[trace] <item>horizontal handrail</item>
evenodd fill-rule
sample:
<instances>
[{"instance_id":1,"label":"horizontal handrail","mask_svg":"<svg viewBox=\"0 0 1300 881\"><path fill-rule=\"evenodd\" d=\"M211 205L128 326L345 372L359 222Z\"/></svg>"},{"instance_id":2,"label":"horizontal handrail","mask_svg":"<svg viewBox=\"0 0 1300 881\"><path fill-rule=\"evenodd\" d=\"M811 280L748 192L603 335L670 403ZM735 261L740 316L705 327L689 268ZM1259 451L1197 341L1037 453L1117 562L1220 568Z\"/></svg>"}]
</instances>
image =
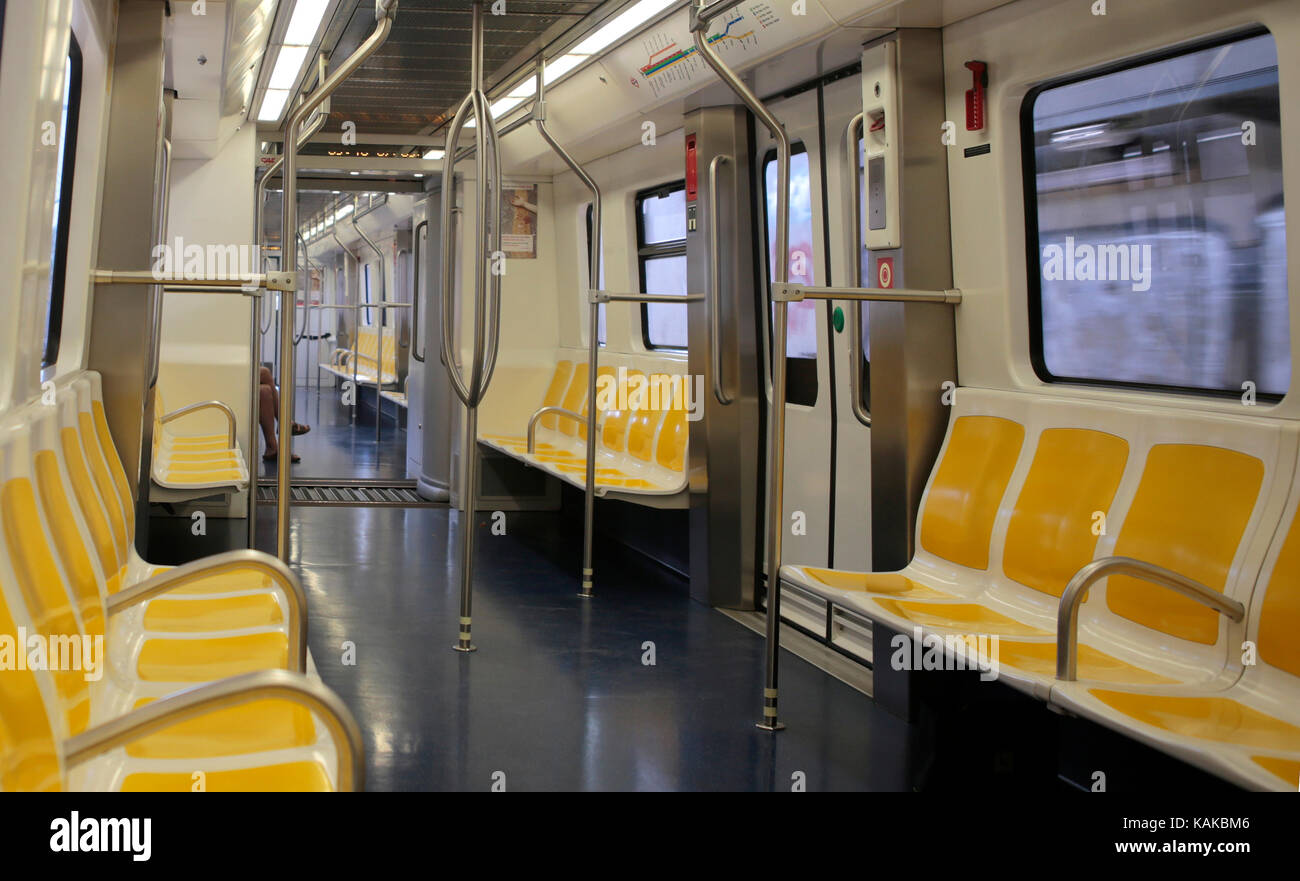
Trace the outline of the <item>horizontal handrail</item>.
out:
<instances>
[{"instance_id":1,"label":"horizontal handrail","mask_svg":"<svg viewBox=\"0 0 1300 881\"><path fill-rule=\"evenodd\" d=\"M586 424L587 416L565 408L556 406L545 406L535 411L530 418L527 429L527 451L530 455L535 453L535 437L538 420L543 416L549 414L555 414L559 416L572 419L580 423ZM594 428L599 431L601 426L598 422Z\"/></svg>"},{"instance_id":2,"label":"horizontal handrail","mask_svg":"<svg viewBox=\"0 0 1300 881\"><path fill-rule=\"evenodd\" d=\"M1075 681L1077 677L1077 635L1079 607L1089 588L1102 578L1116 574L1130 575L1159 586L1171 589L1226 616L1236 623L1245 618L1245 608L1243 604L1210 587L1172 570L1145 561L1123 556L1111 556L1096 560L1082 567L1071 580L1062 594L1058 609L1057 646L1057 679L1064 681Z\"/></svg>"},{"instance_id":3,"label":"horizontal handrail","mask_svg":"<svg viewBox=\"0 0 1300 881\"><path fill-rule=\"evenodd\" d=\"M623 302L656 303L674 304L704 301L705 294L685 294L681 295L637 293L613 293L601 290L591 289L589 293L589 302L594 303Z\"/></svg>"},{"instance_id":4,"label":"horizontal handrail","mask_svg":"<svg viewBox=\"0 0 1300 881\"><path fill-rule=\"evenodd\" d=\"M175 588L202 578L210 578L237 571L260 570L279 586L288 606L288 668L299 673L306 673L307 641L307 597L299 579L282 560L254 549L243 549L212 555L165 571L110 596L106 605L106 612L110 616Z\"/></svg>"},{"instance_id":5,"label":"horizontal handrail","mask_svg":"<svg viewBox=\"0 0 1300 881\"><path fill-rule=\"evenodd\" d=\"M195 289L204 288L222 289L227 288L265 288L273 290L294 290L296 285L295 272L276 272L245 274L227 278L189 277L156 273L152 270L116 270L96 269L91 272L91 279L95 284L172 285Z\"/></svg>"},{"instance_id":6,"label":"horizontal handrail","mask_svg":"<svg viewBox=\"0 0 1300 881\"><path fill-rule=\"evenodd\" d=\"M958 304L962 303L963 293L958 289L938 291L903 289L813 286L794 284L774 284L773 289L773 299L778 301L795 302L805 300L832 300L898 302L916 302Z\"/></svg>"},{"instance_id":7,"label":"horizontal handrail","mask_svg":"<svg viewBox=\"0 0 1300 881\"><path fill-rule=\"evenodd\" d=\"M262 670L184 689L154 701L65 740L62 749L65 767L71 768L144 737L183 722L225 709L267 699L282 699L311 711L322 719L336 746L337 764L337 790L354 791L364 787L364 741L357 722L340 698L322 683L283 670Z\"/></svg>"},{"instance_id":8,"label":"horizontal handrail","mask_svg":"<svg viewBox=\"0 0 1300 881\"><path fill-rule=\"evenodd\" d=\"M236 418L232 409L222 401L210 400L191 404L166 414L160 417L160 423L166 424L193 413L209 409L217 409L225 414L228 424L228 446L231 450L236 448Z\"/></svg>"}]
</instances>

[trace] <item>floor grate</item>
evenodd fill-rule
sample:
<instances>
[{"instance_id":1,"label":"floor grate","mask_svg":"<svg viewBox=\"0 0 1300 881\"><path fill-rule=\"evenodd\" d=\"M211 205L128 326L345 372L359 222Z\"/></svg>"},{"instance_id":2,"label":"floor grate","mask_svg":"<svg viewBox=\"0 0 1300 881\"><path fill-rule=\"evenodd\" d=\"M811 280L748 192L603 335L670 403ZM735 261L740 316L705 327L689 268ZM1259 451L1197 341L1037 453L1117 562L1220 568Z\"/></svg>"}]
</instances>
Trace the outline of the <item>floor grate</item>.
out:
<instances>
[{"instance_id":1,"label":"floor grate","mask_svg":"<svg viewBox=\"0 0 1300 881\"><path fill-rule=\"evenodd\" d=\"M446 502L432 502L421 497L416 491L414 481L313 481L293 483L290 488L293 504L307 506L441 507L445 506ZM278 488L274 483L268 484L263 483L258 486L258 500L260 505L275 505L278 495Z\"/></svg>"}]
</instances>

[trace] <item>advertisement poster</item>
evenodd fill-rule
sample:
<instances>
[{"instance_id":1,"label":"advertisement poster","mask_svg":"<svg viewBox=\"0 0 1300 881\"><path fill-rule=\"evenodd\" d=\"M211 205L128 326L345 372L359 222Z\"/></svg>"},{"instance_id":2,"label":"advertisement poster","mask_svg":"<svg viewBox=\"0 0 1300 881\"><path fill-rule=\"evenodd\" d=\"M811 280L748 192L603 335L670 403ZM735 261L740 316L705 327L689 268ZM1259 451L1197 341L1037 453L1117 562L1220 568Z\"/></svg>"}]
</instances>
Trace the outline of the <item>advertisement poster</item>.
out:
<instances>
[{"instance_id":1,"label":"advertisement poster","mask_svg":"<svg viewBox=\"0 0 1300 881\"><path fill-rule=\"evenodd\" d=\"M502 229L502 249L508 258L525 259L535 259L537 255L538 184L512 184L507 182L503 187L501 211Z\"/></svg>"}]
</instances>

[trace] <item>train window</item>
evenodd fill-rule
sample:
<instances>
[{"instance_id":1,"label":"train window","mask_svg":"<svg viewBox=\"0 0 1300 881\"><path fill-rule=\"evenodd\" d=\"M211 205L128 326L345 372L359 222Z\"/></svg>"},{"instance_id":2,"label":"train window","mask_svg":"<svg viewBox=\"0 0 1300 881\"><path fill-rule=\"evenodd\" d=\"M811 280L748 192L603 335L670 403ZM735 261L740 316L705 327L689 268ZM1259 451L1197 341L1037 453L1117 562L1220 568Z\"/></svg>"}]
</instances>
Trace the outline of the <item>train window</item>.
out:
<instances>
[{"instance_id":1,"label":"train window","mask_svg":"<svg viewBox=\"0 0 1300 881\"><path fill-rule=\"evenodd\" d=\"M1291 370L1285 245L1278 63L1274 39L1265 31L1142 59L1030 91L1022 107L1032 352L1036 371L1044 380L1100 383L1279 398L1288 391Z\"/></svg>"},{"instance_id":2,"label":"train window","mask_svg":"<svg viewBox=\"0 0 1300 881\"><path fill-rule=\"evenodd\" d=\"M795 144L792 148L790 170L789 236L788 249L788 278L791 283L814 285L812 202L809 157L803 144ZM815 406L817 394L817 354L816 303L812 301L789 302L787 312L787 403ZM775 150L770 150L764 161L764 199L769 279L774 275L776 263L775 243L777 170Z\"/></svg>"},{"instance_id":3,"label":"train window","mask_svg":"<svg viewBox=\"0 0 1300 881\"><path fill-rule=\"evenodd\" d=\"M677 182L638 193L636 199L637 240L640 290L643 292L686 296L687 290L686 228L685 223L685 181ZM644 345L650 349L686 349L688 344L687 323L687 309L686 305L642 304L642 331Z\"/></svg>"},{"instance_id":4,"label":"train window","mask_svg":"<svg viewBox=\"0 0 1300 881\"><path fill-rule=\"evenodd\" d=\"M588 260L587 266L589 267L593 244L593 208L591 203L587 203L585 214L586 224L586 237ZM605 345L607 341L606 324L606 304L602 303L598 305L598 341L600 345ZM596 286L603 291L605 286L604 263L602 252L598 268L599 278ZM584 304L588 302L585 296L581 299ZM586 314L584 309L584 319Z\"/></svg>"},{"instance_id":5,"label":"train window","mask_svg":"<svg viewBox=\"0 0 1300 881\"><path fill-rule=\"evenodd\" d=\"M67 270L67 258L74 172L74 166L81 85L82 58L79 46L74 36L70 36L69 52L65 61L63 98L59 127L58 147L59 153L56 175L52 228L50 264L50 280L47 298L45 341L42 360L42 370L57 361L60 346Z\"/></svg>"}]
</instances>

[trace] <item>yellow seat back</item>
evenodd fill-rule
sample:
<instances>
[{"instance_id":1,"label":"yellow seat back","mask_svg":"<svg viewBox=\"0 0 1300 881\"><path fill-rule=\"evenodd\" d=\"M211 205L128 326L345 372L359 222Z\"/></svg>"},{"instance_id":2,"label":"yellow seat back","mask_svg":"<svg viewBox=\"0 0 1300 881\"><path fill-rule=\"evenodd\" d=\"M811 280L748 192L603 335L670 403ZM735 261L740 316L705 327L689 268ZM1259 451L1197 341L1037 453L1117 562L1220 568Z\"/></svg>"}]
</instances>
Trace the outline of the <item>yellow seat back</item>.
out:
<instances>
[{"instance_id":1,"label":"yellow seat back","mask_svg":"<svg viewBox=\"0 0 1300 881\"><path fill-rule=\"evenodd\" d=\"M990 538L1000 503L1018 459L1024 436L1024 426L1004 418L980 415L968 415L955 418L945 451L934 475L925 501L920 530L920 544L925 550L951 562L973 569L988 569Z\"/></svg>"},{"instance_id":2,"label":"yellow seat back","mask_svg":"<svg viewBox=\"0 0 1300 881\"><path fill-rule=\"evenodd\" d=\"M1269 578L1263 602L1260 607L1257 643L1260 659L1269 664L1300 678L1300 560L1300 513L1293 517L1283 545Z\"/></svg>"},{"instance_id":3,"label":"yellow seat back","mask_svg":"<svg viewBox=\"0 0 1300 881\"><path fill-rule=\"evenodd\" d=\"M17 580L17 586L36 629L52 650L55 645L71 649L72 641L81 642L81 631L75 616L73 603L65 588L62 576L46 541L31 481L25 477L7 477L0 492L0 518L3 522L6 550ZM76 735L87 727L90 707L88 686L84 671L60 664L61 669L51 673L69 733Z\"/></svg>"},{"instance_id":4,"label":"yellow seat back","mask_svg":"<svg viewBox=\"0 0 1300 881\"><path fill-rule=\"evenodd\" d=\"M41 694L37 673L28 668L19 669L15 666L0 673L0 790L7 792L36 791L56 791L62 788L56 742L47 708ZM12 585L0 585L0 634L13 637L19 632L5 595L5 590Z\"/></svg>"},{"instance_id":5,"label":"yellow seat back","mask_svg":"<svg viewBox=\"0 0 1300 881\"><path fill-rule=\"evenodd\" d=\"M1031 465L1009 522L1004 545L1003 572L1010 578L1033 589L1059 598L1075 573L1092 559L1101 533L1097 512L1107 517L1128 460L1128 442L1112 434L1086 429L1045 429L1039 437Z\"/></svg>"},{"instance_id":6,"label":"yellow seat back","mask_svg":"<svg viewBox=\"0 0 1300 881\"><path fill-rule=\"evenodd\" d=\"M632 391L645 385L645 374L638 370L630 370L621 375L617 381L604 386L604 392L598 385L598 403L603 403L602 396L608 396L608 406L603 409L601 416L603 427L601 435L601 448L620 453L625 450L628 424L636 402L631 399Z\"/></svg>"},{"instance_id":7,"label":"yellow seat back","mask_svg":"<svg viewBox=\"0 0 1300 881\"><path fill-rule=\"evenodd\" d=\"M584 404L587 392L588 366L585 362L575 364L571 379L561 405L564 409L577 413L585 413ZM570 436L575 436L577 432L577 425L573 419L568 417L558 418L558 430Z\"/></svg>"},{"instance_id":8,"label":"yellow seat back","mask_svg":"<svg viewBox=\"0 0 1300 881\"><path fill-rule=\"evenodd\" d=\"M1113 554L1132 557L1170 569L1220 591L1225 588L1230 569L1257 500L1265 471L1263 461L1253 456L1224 448L1193 444L1157 444L1149 452L1135 498L1125 518ZM1116 614L1175 637L1205 644L1215 643L1219 630L1218 613L1173 591L1122 575L1109 578L1106 591L1107 606Z\"/></svg>"},{"instance_id":9,"label":"yellow seat back","mask_svg":"<svg viewBox=\"0 0 1300 881\"><path fill-rule=\"evenodd\" d=\"M543 398L542 407L560 406L563 399L573 371L573 362L566 360L562 360L557 362L549 385ZM540 420L541 426L554 431L558 426L558 418L554 413L543 415Z\"/></svg>"}]
</instances>

